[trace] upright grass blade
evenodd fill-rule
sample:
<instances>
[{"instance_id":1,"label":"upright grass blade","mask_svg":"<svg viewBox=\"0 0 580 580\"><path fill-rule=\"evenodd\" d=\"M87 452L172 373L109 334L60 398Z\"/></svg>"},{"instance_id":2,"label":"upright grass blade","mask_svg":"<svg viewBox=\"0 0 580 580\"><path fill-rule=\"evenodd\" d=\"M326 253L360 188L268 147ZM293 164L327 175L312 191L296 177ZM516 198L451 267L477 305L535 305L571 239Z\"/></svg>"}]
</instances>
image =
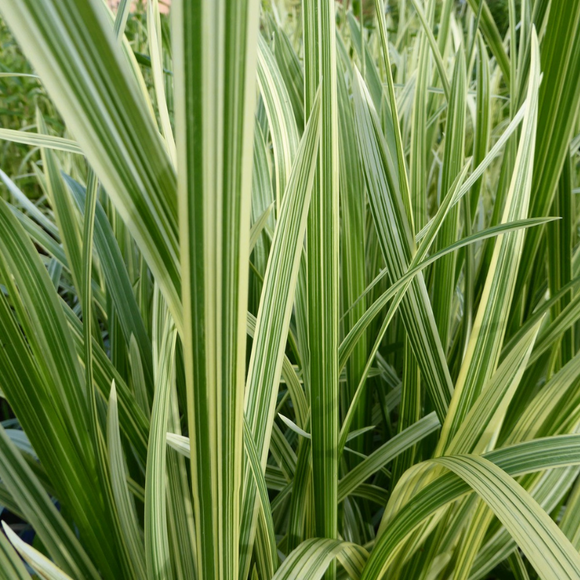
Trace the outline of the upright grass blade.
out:
<instances>
[{"instance_id":1,"label":"upright grass blade","mask_svg":"<svg viewBox=\"0 0 580 580\"><path fill-rule=\"evenodd\" d=\"M568 144L573 134L574 124L580 104L580 4L569 5L565 0L553 0L551 4L541 54L541 64L544 75L540 91L538 117L538 132L544 137L538 140L536 147L530 212L530 216L548 215L552 204L561 170L568 151ZM521 269L518 275L518 287L528 282L543 233L539 231L527 236L525 244ZM513 317L517 315L517 309L515 304Z\"/></svg>"},{"instance_id":2,"label":"upright grass blade","mask_svg":"<svg viewBox=\"0 0 580 580\"><path fill-rule=\"evenodd\" d=\"M119 4L115 18L114 27L115 34L117 39L121 39L124 33L125 27L128 19L131 6L129 0L121 0Z\"/></svg>"},{"instance_id":3,"label":"upright grass blade","mask_svg":"<svg viewBox=\"0 0 580 580\"><path fill-rule=\"evenodd\" d=\"M111 474L112 491L119 516L119 520L128 551L136 571L137 577L146 577L145 553L143 539L135 506L134 499L131 495L127 482L127 469L120 435L116 388L113 383L111 389L107 419L107 441Z\"/></svg>"},{"instance_id":4,"label":"upright grass blade","mask_svg":"<svg viewBox=\"0 0 580 580\"><path fill-rule=\"evenodd\" d=\"M477 64L477 92L476 103L477 107L476 124L476 131L473 155L475 165L479 164L485 157L489 150L490 137L492 118L491 118L490 71L489 58L487 54L486 47L480 35L478 35ZM471 195L470 203L471 213L471 219L473 222L478 207L485 178L483 176L474 186Z\"/></svg>"},{"instance_id":5,"label":"upright grass blade","mask_svg":"<svg viewBox=\"0 0 580 580\"><path fill-rule=\"evenodd\" d=\"M253 193L252 206L252 226L250 243L251 261L256 270L250 280L249 311L257 313L263 279L266 268L270 231L274 224L275 206L274 195L272 187L268 150L260 124L257 121L254 133L254 160L252 188Z\"/></svg>"},{"instance_id":6,"label":"upright grass blade","mask_svg":"<svg viewBox=\"0 0 580 580\"><path fill-rule=\"evenodd\" d=\"M61 170L55 153L51 150L42 148L41 153L42 164L45 171L46 187L54 213L56 223L63 245L74 283L80 294L82 292L83 284L82 276L81 233L78 216L61 174ZM37 125L40 133L45 134L47 130L42 114L37 109Z\"/></svg>"},{"instance_id":7,"label":"upright grass blade","mask_svg":"<svg viewBox=\"0 0 580 580\"><path fill-rule=\"evenodd\" d=\"M257 535L258 539L256 554L256 559L261 571L263 577L272 577L278 565L279 557L278 557L274 527L266 482L257 452L250 433L247 422L244 422L244 444L246 460L257 490L257 495L259 499L259 514ZM244 569L240 566L243 574Z\"/></svg>"},{"instance_id":8,"label":"upright grass blade","mask_svg":"<svg viewBox=\"0 0 580 580\"><path fill-rule=\"evenodd\" d=\"M384 91L378 69L363 35L364 28L361 23L350 10L347 15L351 41L358 57L360 64L360 68L362 75L366 82L375 107L378 111L382 111ZM389 129L393 127L391 111L385 114L388 116ZM389 145L394 147L394 142L389 135Z\"/></svg>"},{"instance_id":9,"label":"upright grass blade","mask_svg":"<svg viewBox=\"0 0 580 580\"><path fill-rule=\"evenodd\" d=\"M442 195L449 190L452 184L464 165L465 131L467 86L466 81L466 65L462 50L456 57L448 108L447 125L441 184ZM448 351L453 332L455 293L456 295L456 254L451 254L438 262L433 269L432 282L434 290L433 295L433 314L436 321L444 352ZM438 237L437 245L440 250L457 240L459 228L459 207L455 206L451 209Z\"/></svg>"},{"instance_id":10,"label":"upright grass blade","mask_svg":"<svg viewBox=\"0 0 580 580\"><path fill-rule=\"evenodd\" d=\"M559 524L562 530L577 550L580 542L579 508L579 500L578 495L580 492L580 485L577 481L568 499L564 514Z\"/></svg>"},{"instance_id":11,"label":"upright grass blade","mask_svg":"<svg viewBox=\"0 0 580 580\"><path fill-rule=\"evenodd\" d=\"M291 100L297 126L301 133L305 127L304 110L304 75L301 63L286 33L283 28L277 27L274 32L275 54L281 73L285 80L285 84Z\"/></svg>"},{"instance_id":12,"label":"upright grass blade","mask_svg":"<svg viewBox=\"0 0 580 580\"><path fill-rule=\"evenodd\" d=\"M169 111L167 95L165 89L165 77L163 67L163 43L158 0L148 0L147 5L147 17L148 31L149 51L151 58L151 66L156 97L157 106L160 118L161 131L164 138L166 150L174 166L176 162L176 151L175 144Z\"/></svg>"},{"instance_id":13,"label":"upright grass blade","mask_svg":"<svg viewBox=\"0 0 580 580\"><path fill-rule=\"evenodd\" d=\"M107 452L99 416L99 394L93 378L93 298L92 287L93 241L96 204L99 184L93 172L89 169L88 174L87 192L82 233L82 260L83 270L77 274L77 282L80 286L80 291L82 298L83 327L85 352L84 361L89 414L89 431L92 442L98 480L103 494L103 501L109 520L109 524L120 548L120 561L124 577L135 578L135 570L126 546L122 528L115 507L115 500L110 477L110 471ZM71 199L67 201L72 210Z\"/></svg>"},{"instance_id":14,"label":"upright grass blade","mask_svg":"<svg viewBox=\"0 0 580 580\"><path fill-rule=\"evenodd\" d=\"M423 193L424 187L420 188L421 194L417 190L417 174L423 170L423 162L419 163L412 177L408 174L405 162L405 152L402 140L397 103L394 87L388 41L382 0L374 0L381 40L383 61L388 90L388 101L393 123L399 183L410 226L413 232L423 227L426 217L425 203ZM402 391L399 419L397 429L399 434L419 420L421 413L421 383L419 366L408 337L405 339L404 378L405 387ZM428 55L425 41L421 47L420 69L416 83L415 104L425 97L427 77ZM395 482L412 462L417 449L413 446L395 458L393 469L393 478ZM420 109L419 116L419 123L424 121L425 107L422 103L416 107ZM419 159L424 161L423 139L419 139ZM413 147L413 153L417 154L417 150ZM421 125L420 132L425 129Z\"/></svg>"},{"instance_id":15,"label":"upright grass blade","mask_svg":"<svg viewBox=\"0 0 580 580\"><path fill-rule=\"evenodd\" d=\"M244 395L250 216L250 200L258 22L258 1L245 0L234 4L224 2L178 2L173 8L177 135L179 176L181 261L183 281L183 346L187 387L189 432L192 444L191 466L197 548L197 571L200 578L238 579L243 445L243 399Z\"/></svg>"},{"instance_id":16,"label":"upright grass blade","mask_svg":"<svg viewBox=\"0 0 580 580\"><path fill-rule=\"evenodd\" d=\"M154 296L153 313L155 389L155 396L152 410L145 490L145 522L144 527L147 576L153 579L171 579L175 577L171 565L167 528L167 514L166 455L167 451L166 440L170 410L171 393L175 376L174 362L175 354L176 334L173 323L163 303L157 289Z\"/></svg>"},{"instance_id":17,"label":"upright grass blade","mask_svg":"<svg viewBox=\"0 0 580 580\"><path fill-rule=\"evenodd\" d=\"M405 385L401 392L400 415L397 425L398 435L421 420L423 398L422 395L420 370L410 342L407 337L405 342L404 351L403 384ZM393 482L396 482L405 471L413 465L418 449L417 445L414 445L395 458L392 470L392 474Z\"/></svg>"},{"instance_id":18,"label":"upright grass blade","mask_svg":"<svg viewBox=\"0 0 580 580\"><path fill-rule=\"evenodd\" d=\"M247 380L244 407L249 432L263 472L266 467L279 384L299 267L302 254L311 194L315 175L317 151L319 147L321 123L320 100L316 99L283 198L266 270L256 324ZM251 560L255 518L256 492L252 470L246 465L242 514L241 569L246 575Z\"/></svg>"},{"instance_id":19,"label":"upright grass blade","mask_svg":"<svg viewBox=\"0 0 580 580\"><path fill-rule=\"evenodd\" d=\"M436 41L426 16L418 0L411 0L419 17L422 26L431 49L443 88L447 101L449 101L451 96L451 89L440 48ZM445 40L443 35L441 39Z\"/></svg>"},{"instance_id":20,"label":"upright grass blade","mask_svg":"<svg viewBox=\"0 0 580 580\"><path fill-rule=\"evenodd\" d=\"M438 449L442 453L450 438L454 435L495 369L499 359L511 301L516 286L516 274L523 248L523 231L500 237L495 246L493 256L465 357L463 361L448 415L444 424ZM530 201L531 184L531 168L534 162L534 148L536 138L538 95L540 77L539 64L539 48L533 31L530 76L527 100L527 105L517 157L504 211L504 221L526 218Z\"/></svg>"},{"instance_id":21,"label":"upright grass blade","mask_svg":"<svg viewBox=\"0 0 580 580\"><path fill-rule=\"evenodd\" d=\"M336 54L334 25L335 17L333 0L303 0L303 13L305 52L305 106L308 114L313 109L316 92L320 86L322 127L316 183L312 197L307 234L308 300L308 331L310 358L309 374L311 401L312 467L315 510L316 534L320 537L333 539L337 537L338 514L337 509L339 393L338 349L339 341L338 327L339 313L339 211L338 116ZM328 578L334 578L332 566Z\"/></svg>"},{"instance_id":22,"label":"upright grass blade","mask_svg":"<svg viewBox=\"0 0 580 580\"><path fill-rule=\"evenodd\" d=\"M401 194L407 212L407 216L413 232L416 231L415 218L409 182L409 178L405 160L405 152L400 129L398 106L395 91L391 65L386 27L382 11L378 10L377 18L378 20L381 43L383 62L387 84L387 101L393 128L396 159L397 159L398 180ZM375 0L375 8L379 7L379 1Z\"/></svg>"},{"instance_id":23,"label":"upright grass blade","mask_svg":"<svg viewBox=\"0 0 580 580\"><path fill-rule=\"evenodd\" d=\"M268 118L272 141L275 164L275 195L277 208L276 215L279 211L282 199L291 170L294 157L298 147L299 135L295 119L289 103L290 99L288 92L276 63L274 56L261 34L258 38L258 82Z\"/></svg>"},{"instance_id":24,"label":"upright grass blade","mask_svg":"<svg viewBox=\"0 0 580 580\"><path fill-rule=\"evenodd\" d=\"M524 561L520 553L516 551L510 556L509 561L510 567L513 573L516 580L530 580L530 577Z\"/></svg>"},{"instance_id":25,"label":"upright grass blade","mask_svg":"<svg viewBox=\"0 0 580 580\"><path fill-rule=\"evenodd\" d=\"M572 193L572 175L569 156L564 162L558 187L558 191L553 203L552 213L563 218L547 228L548 250L548 268L550 293L554 295L572 279L572 255L574 243L573 231L574 227L575 205ZM573 339L574 335L574 327L564 334L561 340L556 342L553 348L553 356L555 371L572 358L574 351ZM552 317L557 318L561 311L570 303L572 296L571 292L567 292L551 311Z\"/></svg>"},{"instance_id":26,"label":"upright grass blade","mask_svg":"<svg viewBox=\"0 0 580 580\"><path fill-rule=\"evenodd\" d=\"M197 570L195 554L195 528L193 514L193 502L189 480L189 467L184 457L169 448L167 455L167 523L169 538L169 545L171 554L173 571L176 578L186 578L197 579ZM170 405L168 421L168 428L171 432L179 434L182 430L179 403L177 376L170 395ZM180 358L176 357L176 368L180 368Z\"/></svg>"},{"instance_id":27,"label":"upright grass blade","mask_svg":"<svg viewBox=\"0 0 580 580\"><path fill-rule=\"evenodd\" d=\"M342 310L346 312L344 318L344 334L347 335L366 310L364 301L353 304L364 291L366 286L365 257L365 217L366 209L364 196L360 194L364 184L357 146L353 110L348 96L346 80L339 74L338 80L340 181L342 185L340 189L342 213L341 241L342 273ZM362 375L367 357L367 336L363 336L356 346L347 364L347 381L346 392L341 390L341 400L350 405ZM362 400L353 425L355 429L365 427L369 419L368 407ZM364 437L354 443L356 450L363 452Z\"/></svg>"},{"instance_id":28,"label":"upright grass blade","mask_svg":"<svg viewBox=\"0 0 580 580\"><path fill-rule=\"evenodd\" d=\"M425 33L423 31L419 37L419 53L414 91L411 124L409 168L409 176L411 197L416 230L420 231L427 221L427 201L425 193L427 185L427 109L427 89L430 76L430 59L429 48ZM378 17L382 22L382 17Z\"/></svg>"},{"instance_id":29,"label":"upright grass blade","mask_svg":"<svg viewBox=\"0 0 580 580\"><path fill-rule=\"evenodd\" d=\"M487 0L468 0L469 6L476 15L481 9L479 24L486 41L502 72L506 83L509 84L511 75L516 73L510 70L510 63L504 47L496 24L489 8Z\"/></svg>"}]
</instances>

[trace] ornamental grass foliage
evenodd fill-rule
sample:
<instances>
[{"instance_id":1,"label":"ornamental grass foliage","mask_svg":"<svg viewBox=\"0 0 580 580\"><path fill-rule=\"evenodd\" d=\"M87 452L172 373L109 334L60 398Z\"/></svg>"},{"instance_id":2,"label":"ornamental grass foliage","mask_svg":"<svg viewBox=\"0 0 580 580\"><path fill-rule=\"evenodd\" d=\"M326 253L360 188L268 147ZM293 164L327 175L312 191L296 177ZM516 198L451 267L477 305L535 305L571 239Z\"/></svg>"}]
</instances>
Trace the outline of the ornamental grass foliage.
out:
<instances>
[{"instance_id":1,"label":"ornamental grass foliage","mask_svg":"<svg viewBox=\"0 0 580 580\"><path fill-rule=\"evenodd\" d=\"M344 0L173 0L168 17L150 0L134 14L127 0L112 11L104 0L1 0L0 99L0 377L2 424L0 428L1 579L92 580L265 580L352 579L373 580L580 579L580 259L577 203L580 151L580 2L568 0L491 0Z\"/></svg>"}]
</instances>

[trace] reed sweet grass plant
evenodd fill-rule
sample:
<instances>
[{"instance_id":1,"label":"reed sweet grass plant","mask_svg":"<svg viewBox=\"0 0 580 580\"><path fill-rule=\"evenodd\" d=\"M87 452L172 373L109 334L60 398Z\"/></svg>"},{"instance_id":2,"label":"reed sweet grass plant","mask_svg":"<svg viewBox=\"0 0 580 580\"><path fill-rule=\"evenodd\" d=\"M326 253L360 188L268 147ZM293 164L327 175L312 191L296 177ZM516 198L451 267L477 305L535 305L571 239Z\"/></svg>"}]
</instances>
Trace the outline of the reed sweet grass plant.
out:
<instances>
[{"instance_id":1,"label":"reed sweet grass plant","mask_svg":"<svg viewBox=\"0 0 580 580\"><path fill-rule=\"evenodd\" d=\"M353 4L328 0L173 0L170 19L160 14L158 0L148 0L145 14L134 20L127 0L113 13L104 0L0 0L0 12L50 99L58 123L46 122L47 108L37 108L32 128L0 128L0 139L41 151L0 172L0 390L14 417L0 428L0 505L23 522L0 533L0 577L93 580L477 579L494 578L580 579L580 257L577 226L580 78L580 3L567 0L507 0L507 32L500 31L486 0L382 0ZM33 176L39 196L24 192L14 172ZM34 531L34 542L24 541L23 528Z\"/></svg>"}]
</instances>

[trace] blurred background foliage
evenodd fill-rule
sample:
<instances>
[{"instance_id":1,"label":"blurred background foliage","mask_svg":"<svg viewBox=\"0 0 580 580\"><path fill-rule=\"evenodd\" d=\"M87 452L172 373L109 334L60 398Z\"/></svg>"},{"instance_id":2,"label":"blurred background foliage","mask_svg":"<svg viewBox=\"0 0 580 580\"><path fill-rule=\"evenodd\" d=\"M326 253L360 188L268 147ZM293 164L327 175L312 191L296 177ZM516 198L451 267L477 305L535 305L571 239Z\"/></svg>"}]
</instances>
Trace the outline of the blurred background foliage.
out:
<instances>
[{"instance_id":1,"label":"blurred background foliage","mask_svg":"<svg viewBox=\"0 0 580 580\"><path fill-rule=\"evenodd\" d=\"M0 16L0 128L36 132L36 112L37 108L41 111L50 133L60 136L64 136L65 128L61 118L48 97L44 88L35 76L31 66L23 54L5 23ZM20 188L31 199L40 200L43 195L36 175L32 170L32 164L40 164L40 149L9 141L0 140L0 167ZM146 12L143 4L139 4L131 14L127 23L126 35L143 69L145 78L152 91L152 83L148 70L150 66L146 28ZM163 31L168 35L169 19L162 14ZM0 181L0 195L4 196L7 192L5 185Z\"/></svg>"}]
</instances>

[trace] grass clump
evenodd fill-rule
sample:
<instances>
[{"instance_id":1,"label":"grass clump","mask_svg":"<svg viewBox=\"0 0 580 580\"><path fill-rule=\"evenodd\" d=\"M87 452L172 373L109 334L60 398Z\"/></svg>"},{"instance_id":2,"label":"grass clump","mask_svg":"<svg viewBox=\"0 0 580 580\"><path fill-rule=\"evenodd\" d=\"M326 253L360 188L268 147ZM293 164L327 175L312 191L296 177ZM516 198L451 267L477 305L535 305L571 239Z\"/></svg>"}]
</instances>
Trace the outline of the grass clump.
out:
<instances>
[{"instance_id":1,"label":"grass clump","mask_svg":"<svg viewBox=\"0 0 580 580\"><path fill-rule=\"evenodd\" d=\"M169 18L153 0L134 15L125 1L113 12L100 0L0 0L0 12L23 52L8 41L0 54L6 101L0 113L2 199L0 203L0 382L6 418L0 429L0 503L5 506L0 565L4 578L93 579L360 579L580 578L580 434L580 383L577 216L580 79L580 6L565 0L508 2L505 26L485 2L444 0L350 3L327 0L277 1L173 0Z\"/></svg>"}]
</instances>

